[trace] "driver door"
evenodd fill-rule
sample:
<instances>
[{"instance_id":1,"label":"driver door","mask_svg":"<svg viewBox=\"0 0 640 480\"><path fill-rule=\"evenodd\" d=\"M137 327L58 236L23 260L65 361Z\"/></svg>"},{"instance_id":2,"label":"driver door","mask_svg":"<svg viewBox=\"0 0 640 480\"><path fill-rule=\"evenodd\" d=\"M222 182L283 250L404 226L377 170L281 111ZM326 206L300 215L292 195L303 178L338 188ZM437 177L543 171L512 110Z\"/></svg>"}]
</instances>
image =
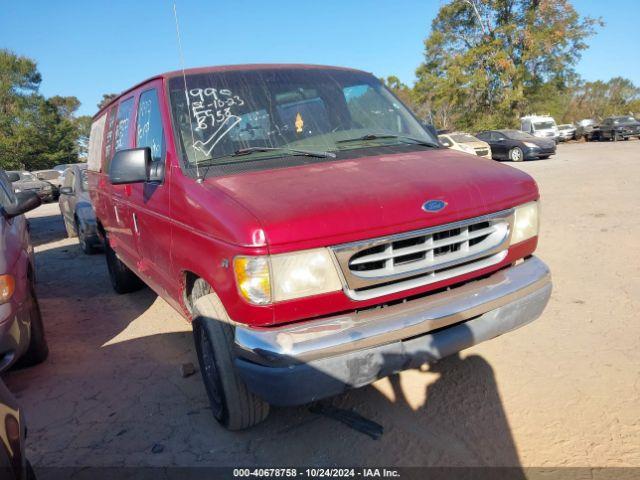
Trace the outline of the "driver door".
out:
<instances>
[{"instance_id":1,"label":"driver door","mask_svg":"<svg viewBox=\"0 0 640 480\"><path fill-rule=\"evenodd\" d=\"M506 158L509 148L509 146L506 137L502 133L496 132L491 132L492 141L491 148L495 155L502 158Z\"/></svg>"}]
</instances>

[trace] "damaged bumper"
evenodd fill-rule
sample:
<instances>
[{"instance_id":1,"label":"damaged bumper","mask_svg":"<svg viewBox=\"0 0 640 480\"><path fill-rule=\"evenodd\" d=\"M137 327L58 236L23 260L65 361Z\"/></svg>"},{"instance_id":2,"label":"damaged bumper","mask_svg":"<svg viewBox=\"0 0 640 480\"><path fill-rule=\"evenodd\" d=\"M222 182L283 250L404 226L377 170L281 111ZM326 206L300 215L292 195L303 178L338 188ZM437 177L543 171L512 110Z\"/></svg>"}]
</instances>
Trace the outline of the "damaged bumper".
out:
<instances>
[{"instance_id":1,"label":"damaged bumper","mask_svg":"<svg viewBox=\"0 0 640 480\"><path fill-rule=\"evenodd\" d=\"M437 360L520 327L536 319L543 311L549 299L552 287L550 273L546 265L536 257L531 257L518 265L501 270L485 278L436 294L388 306L274 328L236 327L236 368L250 390L273 405L282 406L298 405L338 394L348 389L362 386L394 373Z\"/></svg>"}]
</instances>

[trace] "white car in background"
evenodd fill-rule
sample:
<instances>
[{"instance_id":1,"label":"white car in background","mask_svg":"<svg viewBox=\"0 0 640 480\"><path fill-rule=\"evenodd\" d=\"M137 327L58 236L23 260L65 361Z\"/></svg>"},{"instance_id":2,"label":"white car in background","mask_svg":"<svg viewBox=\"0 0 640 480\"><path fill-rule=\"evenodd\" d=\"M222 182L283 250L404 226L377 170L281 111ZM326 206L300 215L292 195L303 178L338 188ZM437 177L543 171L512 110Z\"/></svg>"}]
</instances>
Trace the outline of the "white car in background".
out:
<instances>
[{"instance_id":1,"label":"white car in background","mask_svg":"<svg viewBox=\"0 0 640 480\"><path fill-rule=\"evenodd\" d=\"M520 130L539 138L552 139L557 143L559 140L559 131L554 118L548 115L537 115L528 115L521 118L521 126Z\"/></svg>"},{"instance_id":2,"label":"white car in background","mask_svg":"<svg viewBox=\"0 0 640 480\"><path fill-rule=\"evenodd\" d=\"M489 144L477 138L470 134L463 132L447 132L438 135L438 139L442 145L448 148L491 159L492 157L491 149Z\"/></svg>"},{"instance_id":3,"label":"white car in background","mask_svg":"<svg viewBox=\"0 0 640 480\"><path fill-rule=\"evenodd\" d=\"M561 141L566 141L575 139L576 133L576 127L572 124L562 124L558 125L559 139Z\"/></svg>"}]
</instances>

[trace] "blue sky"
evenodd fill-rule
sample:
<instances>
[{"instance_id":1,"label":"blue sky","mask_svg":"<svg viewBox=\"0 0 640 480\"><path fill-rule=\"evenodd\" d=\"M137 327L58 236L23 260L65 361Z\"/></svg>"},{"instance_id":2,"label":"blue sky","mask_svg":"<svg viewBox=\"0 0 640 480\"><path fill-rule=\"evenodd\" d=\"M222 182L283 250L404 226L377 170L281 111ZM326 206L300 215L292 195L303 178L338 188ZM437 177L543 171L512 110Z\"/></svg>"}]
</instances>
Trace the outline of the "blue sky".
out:
<instances>
[{"instance_id":1,"label":"blue sky","mask_svg":"<svg viewBox=\"0 0 640 480\"><path fill-rule=\"evenodd\" d=\"M424 39L429 32L430 24L443 0L326 0L320 1L298 0L248 1L176 0L186 66L196 66L247 63L314 63L357 67L380 76L396 75L406 83L413 83L415 69L422 60ZM93 114L103 93L120 91L152 75L180 68L171 0L101 1L7 1L0 7L0 46L35 59L43 76L41 92L46 95L75 95L82 101L80 114ZM606 24L593 39L578 66L579 73L588 80L607 80L614 76L625 76L640 85L640 54L636 50L638 0L619 0L604 8L601 0L575 0L574 4L581 14L603 17Z\"/></svg>"}]
</instances>

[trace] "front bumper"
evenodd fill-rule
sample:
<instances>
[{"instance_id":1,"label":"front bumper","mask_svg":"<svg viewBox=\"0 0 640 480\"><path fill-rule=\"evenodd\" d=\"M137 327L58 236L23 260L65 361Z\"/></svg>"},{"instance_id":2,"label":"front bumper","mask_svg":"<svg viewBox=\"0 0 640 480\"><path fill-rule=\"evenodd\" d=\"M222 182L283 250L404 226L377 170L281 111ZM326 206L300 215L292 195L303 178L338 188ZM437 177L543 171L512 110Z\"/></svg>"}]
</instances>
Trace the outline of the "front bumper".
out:
<instances>
[{"instance_id":1,"label":"front bumper","mask_svg":"<svg viewBox=\"0 0 640 480\"><path fill-rule=\"evenodd\" d=\"M537 158L543 156L550 156L556 153L556 147L550 148L543 148L539 147L535 148L527 147L524 152L524 158L528 160L528 159L532 159Z\"/></svg>"},{"instance_id":2,"label":"front bumper","mask_svg":"<svg viewBox=\"0 0 640 480\"><path fill-rule=\"evenodd\" d=\"M235 332L236 368L250 390L273 405L282 406L298 405L338 394L348 389L362 386L394 373L437 360L520 327L536 319L546 306L552 289L549 269L543 262L534 256L517 265L501 270L485 278L442 292L388 306L274 328L237 327Z\"/></svg>"}]
</instances>

